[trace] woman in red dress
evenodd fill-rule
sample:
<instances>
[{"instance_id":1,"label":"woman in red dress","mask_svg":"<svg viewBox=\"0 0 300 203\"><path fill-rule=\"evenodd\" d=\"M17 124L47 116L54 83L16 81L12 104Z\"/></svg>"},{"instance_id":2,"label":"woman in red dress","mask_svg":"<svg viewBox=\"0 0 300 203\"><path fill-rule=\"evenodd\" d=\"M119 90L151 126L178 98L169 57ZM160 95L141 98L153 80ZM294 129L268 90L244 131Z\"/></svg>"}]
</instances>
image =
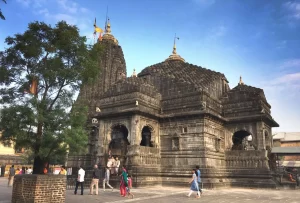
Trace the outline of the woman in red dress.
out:
<instances>
[{"instance_id":1,"label":"woman in red dress","mask_svg":"<svg viewBox=\"0 0 300 203\"><path fill-rule=\"evenodd\" d=\"M123 165L122 170L121 178L120 187L120 193L122 197L126 197L126 187L128 187L128 184L127 171Z\"/></svg>"}]
</instances>

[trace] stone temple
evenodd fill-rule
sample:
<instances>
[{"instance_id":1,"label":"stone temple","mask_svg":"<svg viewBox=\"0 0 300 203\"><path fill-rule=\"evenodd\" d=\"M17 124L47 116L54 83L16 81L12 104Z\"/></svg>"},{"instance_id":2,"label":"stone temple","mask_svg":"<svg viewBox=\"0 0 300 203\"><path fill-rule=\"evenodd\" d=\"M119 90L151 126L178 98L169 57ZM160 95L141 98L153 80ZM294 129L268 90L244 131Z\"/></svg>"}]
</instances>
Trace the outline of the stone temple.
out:
<instances>
[{"instance_id":1,"label":"stone temple","mask_svg":"<svg viewBox=\"0 0 300 203\"><path fill-rule=\"evenodd\" d=\"M92 128L89 138L89 152L90 164L99 163L105 167L109 153L113 156L118 156L122 163L130 170L135 170L135 185L186 185L187 180L191 177L191 169L199 164L201 170L204 187L239 186L264 187L274 187L275 183L272 178L272 168L270 160L270 150L273 144L272 137L272 127L279 127L272 117L270 112L271 106L267 101L262 89L244 84L241 77L238 85L231 89L224 74L188 63L177 53L175 42L172 54L163 61L145 68L138 74L134 72L132 76L127 77L126 64L121 46L116 38L112 35L109 21L101 42L105 49L99 57L101 61L100 72L96 82L91 85L86 85L81 88L78 100L86 103L90 108L89 117Z\"/></svg>"}]
</instances>

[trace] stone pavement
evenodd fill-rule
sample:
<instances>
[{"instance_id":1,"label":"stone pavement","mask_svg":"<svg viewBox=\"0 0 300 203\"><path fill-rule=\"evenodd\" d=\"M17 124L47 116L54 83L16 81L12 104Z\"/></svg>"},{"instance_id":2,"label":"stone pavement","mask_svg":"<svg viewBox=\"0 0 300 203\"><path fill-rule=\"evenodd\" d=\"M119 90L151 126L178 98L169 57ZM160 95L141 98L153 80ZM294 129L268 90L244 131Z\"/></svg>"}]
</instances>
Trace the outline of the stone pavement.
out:
<instances>
[{"instance_id":1,"label":"stone pavement","mask_svg":"<svg viewBox=\"0 0 300 203\"><path fill-rule=\"evenodd\" d=\"M66 195L66 203L112 203L133 202L140 203L138 202L147 203L171 203L194 202L217 203L240 203L244 202L249 203L300 203L300 190L274 190L252 189L226 189L204 190L202 197L199 199L195 199L194 194L189 198L185 196L189 192L188 184L186 188L155 187L131 189L135 196L134 199L131 199L120 197L118 189L113 191L107 189L104 193L100 188L98 196L94 195L88 195L88 190L86 189L83 196L73 194L73 190L67 190ZM11 200L11 196L12 188L7 188L7 178L0 178L0 203L9 203Z\"/></svg>"}]
</instances>

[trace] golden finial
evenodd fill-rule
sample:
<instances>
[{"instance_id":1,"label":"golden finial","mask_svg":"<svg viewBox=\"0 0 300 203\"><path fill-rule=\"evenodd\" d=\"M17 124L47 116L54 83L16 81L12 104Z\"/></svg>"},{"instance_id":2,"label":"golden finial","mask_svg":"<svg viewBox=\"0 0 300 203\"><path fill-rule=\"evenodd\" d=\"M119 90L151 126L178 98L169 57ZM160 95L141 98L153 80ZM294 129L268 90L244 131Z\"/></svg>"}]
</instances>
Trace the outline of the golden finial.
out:
<instances>
[{"instance_id":1,"label":"golden finial","mask_svg":"<svg viewBox=\"0 0 300 203\"><path fill-rule=\"evenodd\" d=\"M110 20L108 17L107 22L105 29L105 33L111 33L111 29Z\"/></svg>"},{"instance_id":2,"label":"golden finial","mask_svg":"<svg viewBox=\"0 0 300 203\"><path fill-rule=\"evenodd\" d=\"M240 85L244 85L244 82L242 80L242 76L240 76L239 86Z\"/></svg>"},{"instance_id":3,"label":"golden finial","mask_svg":"<svg viewBox=\"0 0 300 203\"><path fill-rule=\"evenodd\" d=\"M181 56L177 54L176 47L176 40L179 40L179 37L176 36L176 34L175 32L174 43L173 48L172 55L168 56L170 57L166 59L166 61L171 60L180 60L184 62L186 61L181 57Z\"/></svg>"},{"instance_id":4,"label":"golden finial","mask_svg":"<svg viewBox=\"0 0 300 203\"><path fill-rule=\"evenodd\" d=\"M133 69L133 72L132 77L137 77L137 75L135 69Z\"/></svg>"},{"instance_id":5,"label":"golden finial","mask_svg":"<svg viewBox=\"0 0 300 203\"><path fill-rule=\"evenodd\" d=\"M111 27L110 20L111 19L107 18L105 26L105 33L102 38L104 40L112 40L117 46L118 44L118 40L116 39L115 38L111 33Z\"/></svg>"},{"instance_id":6,"label":"golden finial","mask_svg":"<svg viewBox=\"0 0 300 203\"><path fill-rule=\"evenodd\" d=\"M176 55L177 54L176 49L176 39L179 40L179 37L176 37L176 33L175 32L174 42L172 54Z\"/></svg>"}]
</instances>

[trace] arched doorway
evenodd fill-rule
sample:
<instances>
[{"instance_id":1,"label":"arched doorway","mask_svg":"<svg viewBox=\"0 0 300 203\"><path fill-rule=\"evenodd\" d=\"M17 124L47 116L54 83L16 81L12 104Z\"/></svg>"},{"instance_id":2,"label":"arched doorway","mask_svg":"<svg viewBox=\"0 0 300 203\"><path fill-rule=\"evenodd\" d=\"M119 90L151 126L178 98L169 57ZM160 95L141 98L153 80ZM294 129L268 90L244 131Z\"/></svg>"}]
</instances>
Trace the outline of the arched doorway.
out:
<instances>
[{"instance_id":1,"label":"arched doorway","mask_svg":"<svg viewBox=\"0 0 300 203\"><path fill-rule=\"evenodd\" d=\"M112 127L111 136L111 140L109 144L110 155L114 157L115 159L117 156L120 161L121 165L124 165L126 162L127 146L131 144L129 142L128 139L128 132L127 127L121 124L119 124Z\"/></svg>"},{"instance_id":2,"label":"arched doorway","mask_svg":"<svg viewBox=\"0 0 300 203\"><path fill-rule=\"evenodd\" d=\"M240 130L242 131L238 131L233 134L232 141L233 143L232 150L247 150L248 145L250 140L249 141L248 139L248 135L250 138L250 133L244 130ZM251 142L252 140L251 138ZM252 135L251 137L252 138Z\"/></svg>"},{"instance_id":3,"label":"arched doorway","mask_svg":"<svg viewBox=\"0 0 300 203\"><path fill-rule=\"evenodd\" d=\"M140 145L143 146L149 147L153 147L153 144L151 140L152 132L150 127L149 126L145 126L144 128L143 126L142 133L142 139Z\"/></svg>"}]
</instances>

